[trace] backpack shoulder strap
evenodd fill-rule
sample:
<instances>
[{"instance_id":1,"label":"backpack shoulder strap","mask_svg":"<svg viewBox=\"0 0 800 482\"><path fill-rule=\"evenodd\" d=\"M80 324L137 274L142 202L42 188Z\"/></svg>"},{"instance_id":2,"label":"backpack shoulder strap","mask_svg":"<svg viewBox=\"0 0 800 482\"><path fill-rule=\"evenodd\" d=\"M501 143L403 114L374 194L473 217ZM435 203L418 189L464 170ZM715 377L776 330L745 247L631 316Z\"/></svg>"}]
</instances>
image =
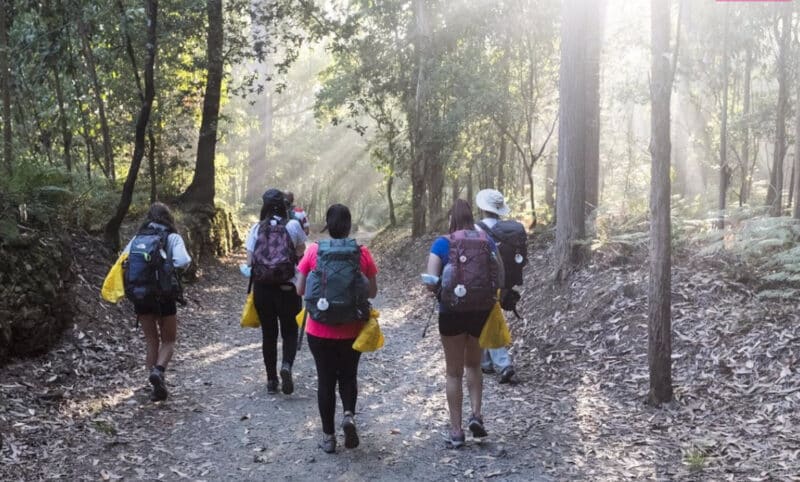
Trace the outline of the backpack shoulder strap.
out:
<instances>
[{"instance_id":1,"label":"backpack shoulder strap","mask_svg":"<svg viewBox=\"0 0 800 482\"><path fill-rule=\"evenodd\" d=\"M495 239L495 234L492 228L490 228L482 221L481 221L476 224L488 235L486 236L492 237L492 239Z\"/></svg>"}]
</instances>

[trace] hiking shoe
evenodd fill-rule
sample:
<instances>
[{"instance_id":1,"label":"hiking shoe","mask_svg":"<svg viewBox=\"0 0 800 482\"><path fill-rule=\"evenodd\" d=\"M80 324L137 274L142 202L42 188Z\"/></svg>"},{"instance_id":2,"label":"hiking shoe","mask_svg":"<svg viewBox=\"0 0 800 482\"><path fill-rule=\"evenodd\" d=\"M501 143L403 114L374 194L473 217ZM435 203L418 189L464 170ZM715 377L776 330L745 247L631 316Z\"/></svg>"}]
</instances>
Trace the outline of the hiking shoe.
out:
<instances>
[{"instance_id":1,"label":"hiking shoe","mask_svg":"<svg viewBox=\"0 0 800 482\"><path fill-rule=\"evenodd\" d=\"M472 433L473 437L478 438L482 438L488 436L488 433L485 428L483 422L482 417L472 415L468 422L468 428Z\"/></svg>"},{"instance_id":2,"label":"hiking shoe","mask_svg":"<svg viewBox=\"0 0 800 482\"><path fill-rule=\"evenodd\" d=\"M278 382L277 378L272 380L268 380L267 383L267 393L270 394L276 394L278 391Z\"/></svg>"},{"instance_id":3,"label":"hiking shoe","mask_svg":"<svg viewBox=\"0 0 800 482\"><path fill-rule=\"evenodd\" d=\"M344 417L342 423L342 428L344 432L345 438L345 447L349 449L356 448L360 444L359 438L357 432L353 414L350 412L345 412Z\"/></svg>"},{"instance_id":4,"label":"hiking shoe","mask_svg":"<svg viewBox=\"0 0 800 482\"><path fill-rule=\"evenodd\" d=\"M489 366L491 367L481 367L481 369L482 373L487 374L494 374L495 372L495 370L493 366Z\"/></svg>"},{"instance_id":5,"label":"hiking shoe","mask_svg":"<svg viewBox=\"0 0 800 482\"><path fill-rule=\"evenodd\" d=\"M501 372L499 383L504 384L511 383L514 379L515 371L513 366L506 366Z\"/></svg>"},{"instance_id":6,"label":"hiking shoe","mask_svg":"<svg viewBox=\"0 0 800 482\"><path fill-rule=\"evenodd\" d=\"M461 447L465 444L465 435L463 431L459 431L461 432L457 434L450 433L448 442L449 442L452 448L457 449Z\"/></svg>"},{"instance_id":7,"label":"hiking shoe","mask_svg":"<svg viewBox=\"0 0 800 482\"><path fill-rule=\"evenodd\" d=\"M329 453L335 453L336 447L336 439L335 434L324 434L323 439L319 442L319 446L324 452Z\"/></svg>"},{"instance_id":8,"label":"hiking shoe","mask_svg":"<svg viewBox=\"0 0 800 482\"><path fill-rule=\"evenodd\" d=\"M282 392L287 395L292 394L294 389L291 367L288 363L283 363L280 372Z\"/></svg>"},{"instance_id":9,"label":"hiking shoe","mask_svg":"<svg viewBox=\"0 0 800 482\"><path fill-rule=\"evenodd\" d=\"M149 378L149 382L153 387L153 391L150 397L151 401L162 401L167 399L168 393L165 384L164 376L162 371L156 368L153 368L150 373Z\"/></svg>"}]
</instances>

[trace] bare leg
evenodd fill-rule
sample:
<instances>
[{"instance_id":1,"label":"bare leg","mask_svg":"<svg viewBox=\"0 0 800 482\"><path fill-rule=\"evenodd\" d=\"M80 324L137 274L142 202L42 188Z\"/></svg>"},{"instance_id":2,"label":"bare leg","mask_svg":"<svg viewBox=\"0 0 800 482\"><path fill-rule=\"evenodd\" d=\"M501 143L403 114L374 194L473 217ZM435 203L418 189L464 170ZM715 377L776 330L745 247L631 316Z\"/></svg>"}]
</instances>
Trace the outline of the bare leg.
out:
<instances>
[{"instance_id":1,"label":"bare leg","mask_svg":"<svg viewBox=\"0 0 800 482\"><path fill-rule=\"evenodd\" d=\"M158 317L153 315L139 315L139 319L145 339L146 345L146 367L149 372L157 363L157 359L159 351L159 336L157 326L157 321Z\"/></svg>"},{"instance_id":2,"label":"bare leg","mask_svg":"<svg viewBox=\"0 0 800 482\"><path fill-rule=\"evenodd\" d=\"M473 415L481 417L482 399L482 379L481 364L482 350L479 345L478 339L467 335L464 350L464 364L466 371L467 386L469 394Z\"/></svg>"},{"instance_id":3,"label":"bare leg","mask_svg":"<svg viewBox=\"0 0 800 482\"><path fill-rule=\"evenodd\" d=\"M177 333L177 320L175 315L172 315L159 318L160 337L161 343L160 348L158 351L157 365L159 365L166 368L172 357L173 356Z\"/></svg>"},{"instance_id":4,"label":"bare leg","mask_svg":"<svg viewBox=\"0 0 800 482\"><path fill-rule=\"evenodd\" d=\"M452 336L441 336L442 344L444 349L446 366L446 393L449 410L451 429L451 434L458 434L462 432L462 416L463 394L462 383L464 368L464 361L466 334Z\"/></svg>"}]
</instances>

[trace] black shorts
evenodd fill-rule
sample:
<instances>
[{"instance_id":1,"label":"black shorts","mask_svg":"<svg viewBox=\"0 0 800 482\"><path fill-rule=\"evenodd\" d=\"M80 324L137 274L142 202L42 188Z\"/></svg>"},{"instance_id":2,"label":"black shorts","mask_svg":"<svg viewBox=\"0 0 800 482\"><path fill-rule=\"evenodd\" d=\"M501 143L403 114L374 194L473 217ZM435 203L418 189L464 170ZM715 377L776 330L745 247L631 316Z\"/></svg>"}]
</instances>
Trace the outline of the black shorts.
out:
<instances>
[{"instance_id":1,"label":"black shorts","mask_svg":"<svg viewBox=\"0 0 800 482\"><path fill-rule=\"evenodd\" d=\"M156 301L151 303L134 303L134 310L137 315L144 315L159 316L163 317L176 315L177 311L176 301L162 302L158 302Z\"/></svg>"},{"instance_id":2,"label":"black shorts","mask_svg":"<svg viewBox=\"0 0 800 482\"><path fill-rule=\"evenodd\" d=\"M479 338L484 325L488 318L490 311L469 312L439 312L439 331L441 336L455 336L465 333L476 338Z\"/></svg>"}]
</instances>

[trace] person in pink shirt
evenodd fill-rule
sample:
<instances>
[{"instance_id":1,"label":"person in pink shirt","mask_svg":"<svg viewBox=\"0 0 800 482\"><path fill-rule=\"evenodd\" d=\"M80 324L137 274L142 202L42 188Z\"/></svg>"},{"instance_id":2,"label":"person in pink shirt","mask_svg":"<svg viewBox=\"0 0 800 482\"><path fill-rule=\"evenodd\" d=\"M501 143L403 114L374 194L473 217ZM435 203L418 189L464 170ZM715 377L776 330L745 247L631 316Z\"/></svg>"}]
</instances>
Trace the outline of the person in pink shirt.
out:
<instances>
[{"instance_id":1,"label":"person in pink shirt","mask_svg":"<svg viewBox=\"0 0 800 482\"><path fill-rule=\"evenodd\" d=\"M334 204L327 210L325 228L333 239L321 241L309 246L298 266L297 293L305 296L308 313L306 328L309 347L315 361L318 378L317 396L323 431L323 438L319 445L326 453L335 453L336 439L334 426L336 406L336 386L338 382L344 412L341 426L344 432L346 448L356 448L359 444L354 418L357 396L357 371L361 353L351 348L365 323L364 310L368 316L369 305L366 298L374 298L377 293L377 267L368 248L358 245L348 238L351 228L351 213L345 205ZM317 262L321 243L326 251L331 244L342 247L353 246L353 253L356 259L360 258L360 277L364 284L364 296L358 299L362 302L353 321L315 320L311 313L325 314L335 309L336 304L332 299L329 310L326 298L315 298L315 288L311 278L316 276Z\"/></svg>"}]
</instances>

